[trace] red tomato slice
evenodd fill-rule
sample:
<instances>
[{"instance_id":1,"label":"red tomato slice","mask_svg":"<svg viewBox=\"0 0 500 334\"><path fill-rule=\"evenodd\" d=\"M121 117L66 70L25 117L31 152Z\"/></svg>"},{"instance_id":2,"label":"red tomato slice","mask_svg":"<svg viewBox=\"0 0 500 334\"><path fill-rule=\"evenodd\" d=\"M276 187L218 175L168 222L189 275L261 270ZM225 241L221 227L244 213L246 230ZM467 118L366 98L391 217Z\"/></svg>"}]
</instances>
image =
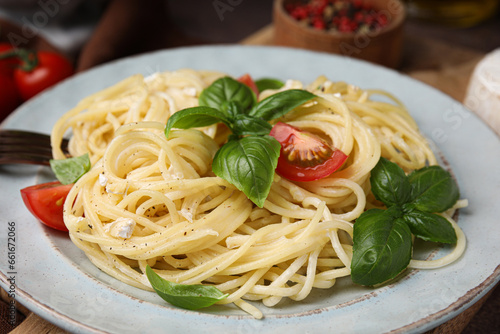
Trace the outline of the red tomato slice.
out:
<instances>
[{"instance_id":1,"label":"red tomato slice","mask_svg":"<svg viewBox=\"0 0 500 334\"><path fill-rule=\"evenodd\" d=\"M246 85L254 92L257 97L259 96L259 91L257 87L257 86L252 78L249 74L245 74L238 78L238 81Z\"/></svg>"},{"instance_id":2,"label":"red tomato slice","mask_svg":"<svg viewBox=\"0 0 500 334\"><path fill-rule=\"evenodd\" d=\"M28 209L39 221L48 226L61 231L68 231L63 220L63 208L64 202L73 184L63 185L58 181L56 181L28 187L21 190L21 195L25 204Z\"/></svg>"},{"instance_id":3,"label":"red tomato slice","mask_svg":"<svg viewBox=\"0 0 500 334\"><path fill-rule=\"evenodd\" d=\"M38 65L32 70L28 72L24 71L20 68L16 68L14 72L14 78L21 96L26 101L45 89L72 75L74 71L70 62L65 58L57 53L45 51L41 51L37 53L38 59Z\"/></svg>"},{"instance_id":4,"label":"red tomato slice","mask_svg":"<svg viewBox=\"0 0 500 334\"><path fill-rule=\"evenodd\" d=\"M279 141L281 145L281 149L276 172L287 179L294 181L314 181L328 176L340 168L346 160L348 156L338 149L330 147L325 141L318 137L287 124L278 121L271 130L270 135Z\"/></svg>"}]
</instances>

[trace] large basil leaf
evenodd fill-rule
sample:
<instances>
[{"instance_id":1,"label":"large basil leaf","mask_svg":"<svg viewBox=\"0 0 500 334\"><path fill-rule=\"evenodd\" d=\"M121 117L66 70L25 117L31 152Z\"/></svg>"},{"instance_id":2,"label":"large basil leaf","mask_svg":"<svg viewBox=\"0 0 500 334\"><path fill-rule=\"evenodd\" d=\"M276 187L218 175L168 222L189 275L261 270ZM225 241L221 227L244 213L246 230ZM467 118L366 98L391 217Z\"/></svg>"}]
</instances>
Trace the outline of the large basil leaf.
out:
<instances>
[{"instance_id":1,"label":"large basil leaf","mask_svg":"<svg viewBox=\"0 0 500 334\"><path fill-rule=\"evenodd\" d=\"M294 89L295 90L286 90L272 95L261 101L250 110L249 115L261 118L267 121L278 118L284 115L293 109L312 99L317 96L307 91Z\"/></svg>"},{"instance_id":2,"label":"large basil leaf","mask_svg":"<svg viewBox=\"0 0 500 334\"><path fill-rule=\"evenodd\" d=\"M262 119L250 116L243 114L239 114L233 119L232 130L235 135L243 136L246 135L265 135L269 134L272 127L268 122Z\"/></svg>"},{"instance_id":3,"label":"large basil leaf","mask_svg":"<svg viewBox=\"0 0 500 334\"><path fill-rule=\"evenodd\" d=\"M266 135L261 137L253 136L244 137L237 140L231 140L221 147L216 154L213 161L212 169L215 174L231 183L238 189L244 192L249 199L254 202L257 206L262 207L267 197L271 187L274 176L274 172L276 168L281 146L277 140L270 136Z\"/></svg>"},{"instance_id":4,"label":"large basil leaf","mask_svg":"<svg viewBox=\"0 0 500 334\"><path fill-rule=\"evenodd\" d=\"M64 159L57 159L59 160L52 159L49 161L51 168L55 175L58 180L63 184L70 184L74 183L82 176L89 171L91 167L91 163L88 154L81 155L83 156Z\"/></svg>"},{"instance_id":5,"label":"large basil leaf","mask_svg":"<svg viewBox=\"0 0 500 334\"><path fill-rule=\"evenodd\" d=\"M427 241L446 243L456 243L457 237L454 228L448 220L441 216L431 213L424 212L416 210L414 210L409 213L406 213L403 218L410 228L411 231L415 236Z\"/></svg>"},{"instance_id":6,"label":"large basil leaf","mask_svg":"<svg viewBox=\"0 0 500 334\"><path fill-rule=\"evenodd\" d=\"M373 193L377 199L383 202L387 206L406 204L410 199L411 193L411 187L407 177L403 170L396 164L391 162L385 158L381 157L379 161L372 171L370 180Z\"/></svg>"},{"instance_id":7,"label":"large basil leaf","mask_svg":"<svg viewBox=\"0 0 500 334\"><path fill-rule=\"evenodd\" d=\"M208 87L201 92L199 99L199 105L211 107L217 109L221 109L223 104L231 101L238 102L244 111L250 109L256 102L256 97L252 90L247 86L229 77L224 77L215 81Z\"/></svg>"},{"instance_id":8,"label":"large basil leaf","mask_svg":"<svg viewBox=\"0 0 500 334\"><path fill-rule=\"evenodd\" d=\"M382 283L395 277L407 267L411 259L412 239L410 230L406 223L400 218L395 218L384 210L373 209L365 212L357 219L354 225L353 240L353 257L351 265L351 276L354 283L370 286Z\"/></svg>"},{"instance_id":9,"label":"large basil leaf","mask_svg":"<svg viewBox=\"0 0 500 334\"><path fill-rule=\"evenodd\" d=\"M459 190L457 184L451 176L450 173L439 166L429 166L412 172L408 177L409 181L412 187L412 202L415 206L418 209L425 212L442 212L452 207L459 198Z\"/></svg>"},{"instance_id":10,"label":"large basil leaf","mask_svg":"<svg viewBox=\"0 0 500 334\"><path fill-rule=\"evenodd\" d=\"M216 109L209 107L199 106L176 111L168 120L165 130L165 134L167 139L172 128L187 129L197 127L203 127L222 122L228 125L230 124L230 119L227 114Z\"/></svg>"},{"instance_id":11,"label":"large basil leaf","mask_svg":"<svg viewBox=\"0 0 500 334\"><path fill-rule=\"evenodd\" d=\"M154 272L148 265L146 268L146 275L156 293L167 302L171 304L185 309L194 310L210 306L219 301L224 299L229 295L223 293L214 286L200 285L185 285L167 281Z\"/></svg>"}]
</instances>

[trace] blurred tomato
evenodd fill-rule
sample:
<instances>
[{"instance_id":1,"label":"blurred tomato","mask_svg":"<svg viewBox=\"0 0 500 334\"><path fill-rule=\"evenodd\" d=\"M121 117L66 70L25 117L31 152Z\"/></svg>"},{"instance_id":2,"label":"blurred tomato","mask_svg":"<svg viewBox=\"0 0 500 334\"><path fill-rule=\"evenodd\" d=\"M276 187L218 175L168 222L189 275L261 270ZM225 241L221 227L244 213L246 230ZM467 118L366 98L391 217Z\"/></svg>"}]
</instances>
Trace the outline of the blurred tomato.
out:
<instances>
[{"instance_id":1,"label":"blurred tomato","mask_svg":"<svg viewBox=\"0 0 500 334\"><path fill-rule=\"evenodd\" d=\"M19 105L20 101L20 97L15 84L14 79L4 73L0 72L0 122L6 117Z\"/></svg>"},{"instance_id":2,"label":"blurred tomato","mask_svg":"<svg viewBox=\"0 0 500 334\"><path fill-rule=\"evenodd\" d=\"M12 57L10 58L4 59L0 59L0 73L4 74L8 76L12 76L15 68L19 65L19 61L16 57ZM0 43L0 54L3 54L14 49L10 44L6 43Z\"/></svg>"},{"instance_id":3,"label":"blurred tomato","mask_svg":"<svg viewBox=\"0 0 500 334\"><path fill-rule=\"evenodd\" d=\"M36 95L40 92L62 80L72 75L74 72L72 65L68 60L61 55L53 52L43 51L37 51L38 63L33 70L26 71L21 68L16 68L14 72L14 78L20 94L23 99L27 100Z\"/></svg>"}]
</instances>

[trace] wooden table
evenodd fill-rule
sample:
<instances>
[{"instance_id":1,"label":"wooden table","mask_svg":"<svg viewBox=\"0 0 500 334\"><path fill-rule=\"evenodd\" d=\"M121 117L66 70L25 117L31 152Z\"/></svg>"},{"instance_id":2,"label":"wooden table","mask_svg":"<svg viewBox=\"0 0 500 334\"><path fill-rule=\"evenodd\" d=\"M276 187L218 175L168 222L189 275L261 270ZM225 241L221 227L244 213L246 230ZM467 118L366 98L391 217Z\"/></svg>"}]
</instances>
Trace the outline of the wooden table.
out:
<instances>
[{"instance_id":1,"label":"wooden table","mask_svg":"<svg viewBox=\"0 0 500 334\"><path fill-rule=\"evenodd\" d=\"M405 42L402 66L398 70L416 79L435 87L459 101L463 101L471 74L475 66L485 55L484 49L463 47L457 43L451 44L435 38L429 38L428 34L419 37L413 34L407 34L405 38ZM492 289L489 294L457 317L429 332L433 334L450 333L459 333L466 329L465 333L472 333L491 332L495 327L484 327L484 323L498 324L499 308L499 289ZM20 311L26 318L11 333L15 334L28 333L66 333L65 331L47 322L25 308L21 306ZM273 25L268 25L241 41L242 44L253 45L273 45ZM6 294L2 290L2 300L8 301ZM477 313L482 306L486 313Z\"/></svg>"}]
</instances>

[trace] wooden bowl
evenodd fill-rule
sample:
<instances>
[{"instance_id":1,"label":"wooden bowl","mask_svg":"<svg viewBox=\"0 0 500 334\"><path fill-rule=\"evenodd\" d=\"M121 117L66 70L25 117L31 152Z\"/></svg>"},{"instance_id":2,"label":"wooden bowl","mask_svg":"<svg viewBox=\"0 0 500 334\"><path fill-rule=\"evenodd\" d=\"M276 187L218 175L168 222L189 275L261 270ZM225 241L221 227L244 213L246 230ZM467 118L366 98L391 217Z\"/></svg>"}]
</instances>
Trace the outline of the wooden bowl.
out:
<instances>
[{"instance_id":1,"label":"wooden bowl","mask_svg":"<svg viewBox=\"0 0 500 334\"><path fill-rule=\"evenodd\" d=\"M285 9L285 5L296 0L274 0L273 19L275 33L274 40L275 45L294 47L333 53L365 60L392 68L398 67L401 61L403 34L403 25L406 15L405 7L400 0L364 0L363 3L369 5L379 13L385 14L389 19L389 23L380 29L364 33L354 32L345 33L334 31L320 30L303 24L294 19Z\"/></svg>"}]
</instances>

